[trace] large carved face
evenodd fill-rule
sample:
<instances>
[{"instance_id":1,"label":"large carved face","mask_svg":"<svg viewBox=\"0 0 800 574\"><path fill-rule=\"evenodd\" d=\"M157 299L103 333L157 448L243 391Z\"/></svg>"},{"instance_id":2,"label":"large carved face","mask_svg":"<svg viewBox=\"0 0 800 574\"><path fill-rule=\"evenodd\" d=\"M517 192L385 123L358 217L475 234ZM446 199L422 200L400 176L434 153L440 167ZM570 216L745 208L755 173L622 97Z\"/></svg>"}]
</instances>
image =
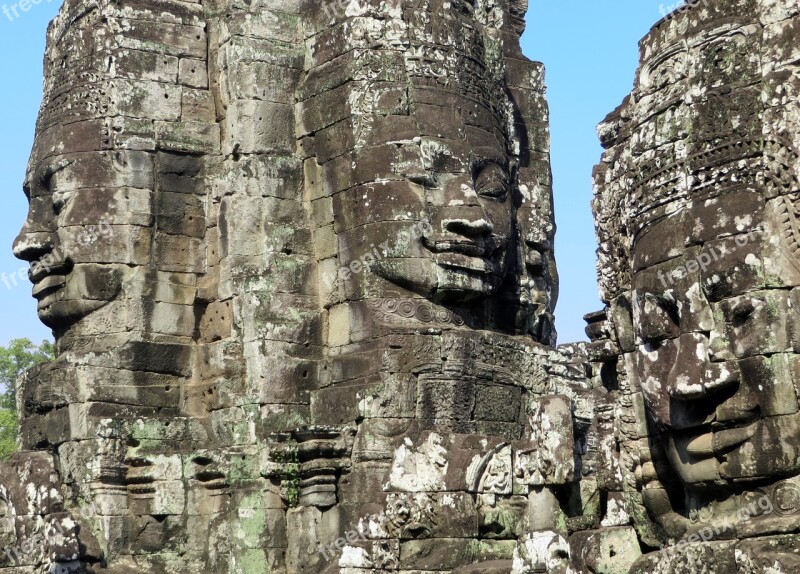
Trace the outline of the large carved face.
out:
<instances>
[{"instance_id":1,"label":"large carved face","mask_svg":"<svg viewBox=\"0 0 800 574\"><path fill-rule=\"evenodd\" d=\"M686 484L734 483L796 474L800 435L796 381L799 356L795 355L796 290L769 287L769 282L779 280L780 275L767 276L781 256L767 239L771 226L764 221L764 203L758 193L744 191L701 203L695 209L671 217L657 225L634 246L634 257L673 257L638 271L634 277L633 307L637 348L633 362L651 416L666 432L666 448L672 464ZM685 248L685 239L704 225L710 236L702 246Z\"/></svg>"},{"instance_id":2,"label":"large carved face","mask_svg":"<svg viewBox=\"0 0 800 574\"><path fill-rule=\"evenodd\" d=\"M764 123L795 117L790 110L764 108L765 95L773 89L767 81L755 88L750 83L761 79L757 59L748 50L748 34L708 33L708 38L687 52L679 46L646 60L639 82L639 99L629 112L643 121L630 141L635 184L627 198L632 247L631 301L636 340L628 371L638 379L651 417L661 429L670 462L685 483L693 488L720 484L739 489L744 484L790 476L800 471L800 416L798 410L797 302L800 262L795 258L797 199L797 156L793 142L762 128ZM699 94L696 98L677 98L684 90Z\"/></svg>"},{"instance_id":3,"label":"large carved face","mask_svg":"<svg viewBox=\"0 0 800 574\"><path fill-rule=\"evenodd\" d=\"M174 84L179 64L175 56L126 48L124 36L108 39L115 25L113 7L93 5L84 6L70 0L50 27L45 72L44 99L37 122L36 137L25 180L25 190L30 202L28 217L14 245L14 255L32 264L29 273L40 319L60 337L78 323L83 326L70 334L97 335L140 329L161 334L187 336L193 331L193 274L203 270L205 248L201 249L205 226L203 155L215 142L211 125L196 129L207 116L201 87L206 66L199 59L186 60L183 83L198 87ZM200 32L190 28L180 40L200 57L207 53ZM106 306L103 314L90 323L80 320ZM130 32L133 36L149 25L143 22Z\"/></svg>"},{"instance_id":4,"label":"large carved face","mask_svg":"<svg viewBox=\"0 0 800 574\"><path fill-rule=\"evenodd\" d=\"M631 462L628 479L639 491L632 496L649 511L636 522L656 540L679 539L707 526L717 534L734 529L734 536L753 536L771 532L781 515L796 512L796 476L800 471L800 416L798 410L797 298L800 264L797 259L798 123L796 88L796 22L777 6L753 2L746 11L734 3L716 2L696 7L658 23L641 42L641 64L633 94L602 125L599 132L607 153L595 173L597 192L594 203L599 235L599 276L627 376L619 380L621 404L640 414L626 430L623 451ZM766 494L775 508L772 516L736 516L748 497ZM759 24L783 20L776 26Z\"/></svg>"},{"instance_id":5,"label":"large carved face","mask_svg":"<svg viewBox=\"0 0 800 574\"><path fill-rule=\"evenodd\" d=\"M386 165L386 172L354 191L356 202L361 201L371 214L366 216L368 221L382 217L385 221L356 227L346 234L344 249L348 259L376 249L377 255L369 270L396 284L427 297L441 301L467 301L495 293L505 277L514 238L512 186L513 168L502 144L489 132L472 129L461 142L439 140L433 137L423 138L419 145L413 144L404 147L411 157L400 167L390 158L385 158L386 148L365 150L361 161ZM431 119L424 114L417 119L424 131ZM470 105L464 99L462 107Z\"/></svg>"},{"instance_id":6,"label":"large carved face","mask_svg":"<svg viewBox=\"0 0 800 574\"><path fill-rule=\"evenodd\" d=\"M68 21L68 10L51 26L48 57L45 63L45 96L37 122L36 137L24 184L30 207L27 219L14 244L14 252L17 257L31 263L29 274L40 319L51 328L65 328L114 299L119 293L127 265L140 264L135 249L124 249L136 242L134 229L120 224L128 223L142 211L149 211L149 199L141 189L152 189L152 173L145 174L147 181L131 176L131 169L144 172L142 157L125 151L114 152L110 122L103 117L114 103L115 90L111 80L96 67L106 56L113 62L112 52L107 49L101 55L102 27L96 29L102 16L96 6L74 21ZM147 226L147 220L134 223Z\"/></svg>"},{"instance_id":7,"label":"large carved face","mask_svg":"<svg viewBox=\"0 0 800 574\"><path fill-rule=\"evenodd\" d=\"M520 199L513 129L512 102L499 86L503 80L502 54L493 54L487 29L473 14L470 2L436 4L434 17L443 24L431 31L423 12L417 13L410 1L401 19L390 13L381 34L388 39L387 50L356 55L351 63L356 80L348 89L349 117L316 137L317 161L324 166L326 193L333 194L333 210L338 216L340 269L355 260L368 262L370 272L412 292L440 302L465 302L496 294L509 273L510 264L521 253L516 218ZM354 20L349 29L349 41L358 46L363 36L375 33ZM309 101L304 122L309 130L320 122L314 103ZM436 48L425 48L427 41L436 44ZM339 277L350 279L345 270Z\"/></svg>"},{"instance_id":8,"label":"large carved face","mask_svg":"<svg viewBox=\"0 0 800 574\"><path fill-rule=\"evenodd\" d=\"M126 188L116 179L129 171L130 163L143 159L129 152L94 152L49 154L39 144L34 152L24 187L30 201L28 217L14 245L14 255L31 263L29 275L33 285L33 296L37 299L39 318L49 327L68 326L111 301L119 294L127 265L139 263L137 256L146 246L125 245L138 239L134 228L115 225L127 209L132 217L138 216L146 223L149 200L147 192ZM67 126L56 125L48 135L66 143L66 147L75 146L74 135Z\"/></svg>"}]
</instances>

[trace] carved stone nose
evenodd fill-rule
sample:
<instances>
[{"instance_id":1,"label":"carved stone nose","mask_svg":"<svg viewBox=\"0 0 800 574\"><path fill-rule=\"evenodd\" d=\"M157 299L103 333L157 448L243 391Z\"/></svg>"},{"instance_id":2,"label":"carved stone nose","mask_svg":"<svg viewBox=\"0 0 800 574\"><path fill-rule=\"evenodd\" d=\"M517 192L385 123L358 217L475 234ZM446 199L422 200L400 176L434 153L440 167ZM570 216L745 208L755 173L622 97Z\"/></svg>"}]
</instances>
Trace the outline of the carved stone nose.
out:
<instances>
[{"instance_id":1,"label":"carved stone nose","mask_svg":"<svg viewBox=\"0 0 800 574\"><path fill-rule=\"evenodd\" d=\"M711 355L709 348L709 342L705 335L695 333L683 335L679 340L680 345L673 369L670 374L669 395L676 400L691 401L705 398L720 392L733 385L737 384L740 378L738 368L732 363L711 363L707 360Z\"/></svg>"},{"instance_id":2,"label":"carved stone nose","mask_svg":"<svg viewBox=\"0 0 800 574\"><path fill-rule=\"evenodd\" d=\"M54 245L51 234L39 232L35 233L30 233L23 231L17 237L14 241L12 249L14 254L17 258L25 261L32 262L51 252Z\"/></svg>"},{"instance_id":3,"label":"carved stone nose","mask_svg":"<svg viewBox=\"0 0 800 574\"><path fill-rule=\"evenodd\" d=\"M731 350L727 339L722 332L715 330L710 333L710 341L708 351L709 360L714 363L718 363L726 361L731 361L736 358Z\"/></svg>"}]
</instances>

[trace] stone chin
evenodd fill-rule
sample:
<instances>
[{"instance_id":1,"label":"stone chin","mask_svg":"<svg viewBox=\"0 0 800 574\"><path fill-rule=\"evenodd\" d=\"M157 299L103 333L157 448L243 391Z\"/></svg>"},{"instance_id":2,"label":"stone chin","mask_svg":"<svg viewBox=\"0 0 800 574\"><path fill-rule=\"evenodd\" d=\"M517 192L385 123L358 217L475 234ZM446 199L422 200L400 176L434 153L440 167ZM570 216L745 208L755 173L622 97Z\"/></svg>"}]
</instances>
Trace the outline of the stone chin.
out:
<instances>
[{"instance_id":1,"label":"stone chin","mask_svg":"<svg viewBox=\"0 0 800 574\"><path fill-rule=\"evenodd\" d=\"M66 277L52 276L46 278L34 287L34 294L38 301L37 311L40 320L47 326L55 330L65 330L95 311L107 305L119 295L122 285L121 272L113 268L109 269L102 266L91 265L89 266L76 266ZM53 287L43 290L40 285L50 283Z\"/></svg>"},{"instance_id":2,"label":"stone chin","mask_svg":"<svg viewBox=\"0 0 800 574\"><path fill-rule=\"evenodd\" d=\"M93 312L107 305L110 301L57 301L50 304L40 302L38 308L38 314L39 318L44 324L52 329L61 329L70 327Z\"/></svg>"}]
</instances>

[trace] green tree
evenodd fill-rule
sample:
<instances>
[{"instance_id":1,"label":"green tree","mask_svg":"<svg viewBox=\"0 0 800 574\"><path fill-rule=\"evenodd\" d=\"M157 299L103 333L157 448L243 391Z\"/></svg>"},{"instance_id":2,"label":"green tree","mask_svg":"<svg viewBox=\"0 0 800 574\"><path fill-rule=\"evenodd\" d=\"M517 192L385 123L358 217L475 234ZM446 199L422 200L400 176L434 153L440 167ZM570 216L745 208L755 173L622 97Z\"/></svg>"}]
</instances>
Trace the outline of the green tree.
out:
<instances>
[{"instance_id":1,"label":"green tree","mask_svg":"<svg viewBox=\"0 0 800 574\"><path fill-rule=\"evenodd\" d=\"M37 364L54 358L54 347L52 342L44 341L38 346L26 338L11 340L7 347L0 346L0 384L2 388L0 395L0 459L5 459L16 450L16 440L18 432L18 419L16 409L16 380L20 374Z\"/></svg>"},{"instance_id":2,"label":"green tree","mask_svg":"<svg viewBox=\"0 0 800 574\"><path fill-rule=\"evenodd\" d=\"M5 460L17 450L18 419L16 411L10 409L0 408L0 460Z\"/></svg>"}]
</instances>

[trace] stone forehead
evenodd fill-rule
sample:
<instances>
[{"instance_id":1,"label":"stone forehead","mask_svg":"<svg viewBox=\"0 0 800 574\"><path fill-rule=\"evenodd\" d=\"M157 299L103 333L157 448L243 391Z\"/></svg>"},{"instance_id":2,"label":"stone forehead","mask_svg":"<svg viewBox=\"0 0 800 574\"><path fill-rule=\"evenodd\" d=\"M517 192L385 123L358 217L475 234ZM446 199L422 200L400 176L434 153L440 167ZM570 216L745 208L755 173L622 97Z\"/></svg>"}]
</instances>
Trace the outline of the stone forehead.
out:
<instances>
[{"instance_id":1,"label":"stone forehead","mask_svg":"<svg viewBox=\"0 0 800 574\"><path fill-rule=\"evenodd\" d=\"M790 202L798 190L798 167L797 109L791 105L794 82L790 82L792 49L783 40L787 26L771 13L774 9L743 1L735 10L732 2L698 2L672 14L654 27L640 44L641 64L632 95L597 128L606 151L595 173L595 211L602 263L598 269L601 288L611 298L629 283L627 267L633 245L661 220L676 221L699 207L718 200L718 210L725 210L726 200L748 190L758 192L765 204L782 195Z\"/></svg>"}]
</instances>

